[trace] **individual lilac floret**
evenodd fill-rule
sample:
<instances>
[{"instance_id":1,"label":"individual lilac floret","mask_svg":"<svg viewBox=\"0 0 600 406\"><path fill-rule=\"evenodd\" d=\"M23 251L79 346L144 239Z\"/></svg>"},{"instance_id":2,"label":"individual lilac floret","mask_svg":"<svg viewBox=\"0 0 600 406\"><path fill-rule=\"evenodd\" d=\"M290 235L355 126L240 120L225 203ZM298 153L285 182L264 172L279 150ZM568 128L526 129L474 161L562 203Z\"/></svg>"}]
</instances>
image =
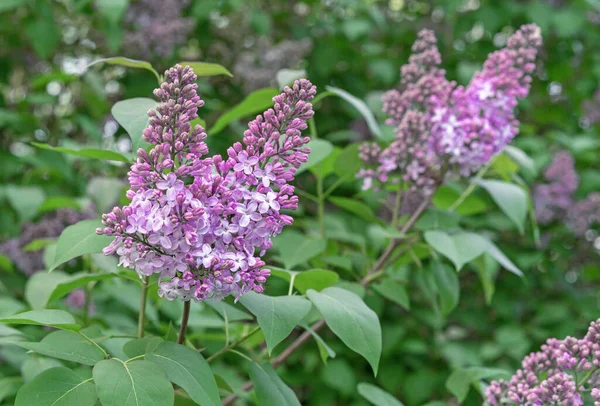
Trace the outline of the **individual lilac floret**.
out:
<instances>
[{"instance_id":1,"label":"individual lilac floret","mask_svg":"<svg viewBox=\"0 0 600 406\"><path fill-rule=\"evenodd\" d=\"M142 149L138 150L138 157L129 174L131 189L126 193L132 204L103 215L104 228L98 229L98 233L116 237L104 251L107 256L116 252L120 257L120 264L136 270L141 277L160 273L159 295L168 299L198 300L223 297L232 294L237 297L251 290L261 293L270 272L260 257L272 245L271 238L281 232L283 227L292 223L293 217L280 213L280 209L296 209L298 201L291 183L298 167L307 160L309 149L304 146L310 139L301 135L313 113L310 101L316 94L316 88L307 80L296 81L292 88L286 87L283 93L273 98L274 107L250 122L242 143L236 143L228 149L226 158L219 156L207 157L206 135L202 126L191 127L190 121L197 117L197 111L203 104L197 94L196 76L190 67L175 66L165 73L166 81L154 94L161 102L155 110L149 111L149 126L144 130L143 138L155 146L147 153Z\"/></svg>"},{"instance_id":2,"label":"individual lilac floret","mask_svg":"<svg viewBox=\"0 0 600 406\"><path fill-rule=\"evenodd\" d=\"M563 218L572 205L574 200L572 195L576 190L579 184L579 177L575 169L575 161L572 155L566 151L560 151L554 155L551 164L544 170L544 178L548 183L536 186L534 193L534 197L536 217L539 222L543 224L547 224L557 219Z\"/></svg>"},{"instance_id":3,"label":"individual lilac floret","mask_svg":"<svg viewBox=\"0 0 600 406\"><path fill-rule=\"evenodd\" d=\"M383 110L390 117L386 123L395 126L395 140L374 159L371 155L365 162L369 164L376 160L376 169L365 169L357 175L364 180L364 188L370 188L374 183L401 180L427 193L448 173L466 176L482 167L509 142L514 138L518 131L518 123L513 112L518 101L528 94L538 48L541 46L541 30L534 24L522 26L508 41L506 48L490 54L481 71L475 74L467 87L459 86L445 79L445 71L439 68L441 61L433 32L429 30L421 31L412 49L413 53L408 64L401 68L401 81L399 90L388 91L383 97Z\"/></svg>"},{"instance_id":4,"label":"individual lilac floret","mask_svg":"<svg viewBox=\"0 0 600 406\"><path fill-rule=\"evenodd\" d=\"M554 338L550 339L541 348L540 352L532 353L524 358L521 369L516 372L509 381L500 380L491 382L486 391L486 404L491 406L506 405L539 406L581 406L585 404L586 396L590 396L595 401L594 406L600 406L600 378L599 374L600 362L600 319L591 324L585 337L581 339L570 337L560 340Z\"/></svg>"}]
</instances>

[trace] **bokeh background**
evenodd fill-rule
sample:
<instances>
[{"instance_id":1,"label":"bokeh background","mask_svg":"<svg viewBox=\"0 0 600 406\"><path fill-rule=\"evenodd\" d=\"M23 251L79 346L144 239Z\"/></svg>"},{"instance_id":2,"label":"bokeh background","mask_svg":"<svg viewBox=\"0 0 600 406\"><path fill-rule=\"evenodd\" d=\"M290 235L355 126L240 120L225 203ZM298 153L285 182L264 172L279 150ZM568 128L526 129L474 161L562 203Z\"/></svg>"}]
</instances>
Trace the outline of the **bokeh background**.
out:
<instances>
[{"instance_id":1,"label":"bokeh background","mask_svg":"<svg viewBox=\"0 0 600 406\"><path fill-rule=\"evenodd\" d=\"M148 71L103 64L87 66L101 57L120 56L149 61L160 73L178 61L216 62L234 74L199 80L201 97L208 102L200 115L210 127L221 114L254 90L277 86L286 70L302 70L322 90L328 85L339 87L364 100L382 122L380 94L399 83L399 67L407 61L417 30L427 27L436 32L448 77L465 84L490 52L505 45L506 39L521 24L535 22L543 29L544 43L530 96L518 106L522 132L513 143L531 156L533 165L522 177L532 190L539 228L526 236L515 233L500 212L471 217L472 224L492 230L500 247L527 275L525 281L515 278L481 279L478 273L466 268L460 275L461 299L457 308L441 322L417 281L407 284L411 310L368 293L365 300L382 318L385 347L379 375L374 380L365 362L338 342L331 345L338 355L322 367L316 345L309 345L282 368L282 378L297 390L304 405L367 405L356 391L356 382L370 381L391 392L409 406L416 406L435 400L458 404L444 384L454 369L468 365L515 369L524 355L538 348L547 337L581 336L590 322L600 317L600 239L597 232L600 207L600 0L522 0L500 1L470 0L421 1L411 0L370 1L352 0L294 1L193 0L1 0L0 5L0 202L0 314L11 314L21 307L27 278L44 267L45 244L36 241L56 238L65 226L105 211L124 196L126 166L72 157L32 147L31 141L74 148L93 146L127 153L131 148L129 137L111 116L110 108L117 100L150 96L157 79ZM339 98L326 98L317 106L315 119L320 136L341 147L356 141L373 139L361 114ZM96 296L94 307L115 325L129 325L121 310L133 311L126 284ZM0 377L34 364L12 346L0 346ZM214 152L221 152L243 133L244 121L232 124L207 142ZM233 362L220 362L214 368L233 385L243 382ZM482 397L471 389L464 404L481 405ZM210 345L211 324L198 329ZM297 220L299 225L311 223L309 209ZM69 306L84 306L81 297L71 296ZM358 190L357 185L344 185L348 197ZM299 177L298 186L310 186L310 178Z\"/></svg>"}]
</instances>

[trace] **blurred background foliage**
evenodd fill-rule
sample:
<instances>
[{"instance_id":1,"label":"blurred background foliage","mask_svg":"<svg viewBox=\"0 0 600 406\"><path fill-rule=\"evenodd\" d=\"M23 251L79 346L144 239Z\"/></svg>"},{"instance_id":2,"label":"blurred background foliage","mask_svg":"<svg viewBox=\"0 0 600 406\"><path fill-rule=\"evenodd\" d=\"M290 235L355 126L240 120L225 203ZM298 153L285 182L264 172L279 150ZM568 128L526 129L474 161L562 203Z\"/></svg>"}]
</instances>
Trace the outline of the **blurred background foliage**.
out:
<instances>
[{"instance_id":1,"label":"blurred background foliage","mask_svg":"<svg viewBox=\"0 0 600 406\"><path fill-rule=\"evenodd\" d=\"M119 99L150 96L157 80L149 71L105 64L87 65L99 58L122 56L149 61L159 73L179 61L215 62L227 67L234 75L200 78L200 94L207 103L200 113L209 130L224 112L242 101L247 94L261 88L276 87L288 70L303 70L320 91L332 85L361 98L382 123L380 94L399 83L399 67L407 61L417 31L424 27L436 30L447 76L465 84L490 52L504 45L507 37L521 24L535 22L543 29L544 45L530 96L518 106L521 132L514 143L532 158L530 167L519 174L532 189L544 182L543 171L557 151L567 150L574 156L580 180L574 199L582 200L600 189L600 2L596 0L455 0L433 1L395 0L252 1L234 0L6 0L0 1L0 179L0 237L2 241L0 314L22 310L27 276L44 266L45 239L56 238L64 226L107 210L124 196L127 165L85 159L33 147L32 141L71 148L98 147L127 154L132 147L128 136L112 117L109 109ZM483 192L474 193L470 215L461 224L487 229L497 244L527 274L524 280L509 275L495 280L497 269L476 272L485 262L467 267L460 274L460 302L448 316L440 314L438 299L430 294L415 269L430 252L416 250L395 264L394 274L407 298L389 300L371 290L361 293L383 321L384 347L380 373L374 379L366 362L324 332L337 356L322 367L317 346L310 343L281 368L282 376L306 405L367 405L355 387L358 382L374 382L411 406L437 400L456 405L455 393L444 387L449 375L459 367L491 366L514 371L525 354L538 348L547 338L582 334L589 322L599 317L600 240L593 227L575 236L560 218L531 230L521 235ZM360 263L383 244L367 223L328 205L327 227L328 243L311 265L336 270L342 279L353 280L353 263ZM317 104L315 120L319 136L342 148L350 143L374 138L361 115L342 99L328 97ZM132 285L113 282L94 296L95 315L101 314L105 324L135 329L136 292ZM4 345L0 350L0 375L9 376L15 369L40 371L44 362ZM221 348L223 321L215 314L198 319L193 331L210 352ZM207 138L212 151L220 153L243 133L245 120L232 122L218 134ZM150 307L150 319L158 332L170 334L169 319L178 319L177 305L158 303ZM244 381L235 368L239 358L224 356L213 368L234 388ZM315 235L314 206L301 199L301 214L293 227L307 235ZM335 194L350 197L359 192L359 182L344 182ZM309 191L315 182L307 172L296 180L299 187ZM284 293L288 286L271 277L269 294ZM477 405L483 402L476 390L470 390L463 404ZM516 172L509 161L494 165L498 174ZM244 329L243 315L228 333L236 336ZM249 347L261 344L260 333L247 341ZM345 248L336 234L344 233L352 249ZM82 263L70 263L72 269L81 269ZM93 266L104 265L92 257ZM384 126L384 137L393 133Z\"/></svg>"}]
</instances>

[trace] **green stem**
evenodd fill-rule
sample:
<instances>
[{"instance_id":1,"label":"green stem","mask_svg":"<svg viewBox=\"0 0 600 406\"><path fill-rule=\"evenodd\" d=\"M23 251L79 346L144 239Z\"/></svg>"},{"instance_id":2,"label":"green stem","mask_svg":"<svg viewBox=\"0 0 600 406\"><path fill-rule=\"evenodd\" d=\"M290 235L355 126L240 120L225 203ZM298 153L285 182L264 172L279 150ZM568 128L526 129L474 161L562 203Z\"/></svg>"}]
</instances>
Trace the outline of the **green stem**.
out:
<instances>
[{"instance_id":1,"label":"green stem","mask_svg":"<svg viewBox=\"0 0 600 406\"><path fill-rule=\"evenodd\" d=\"M135 360L140 359L145 357L145 354L141 354L143 355L139 355L129 359L124 362L127 363L128 363Z\"/></svg>"},{"instance_id":2,"label":"green stem","mask_svg":"<svg viewBox=\"0 0 600 406\"><path fill-rule=\"evenodd\" d=\"M189 301L184 302L184 307L183 311L181 324L180 329L177 340L178 345L179 344L183 344L184 341L187 328L190 311L191 301L187 300Z\"/></svg>"},{"instance_id":3,"label":"green stem","mask_svg":"<svg viewBox=\"0 0 600 406\"><path fill-rule=\"evenodd\" d=\"M395 203L393 208L392 219L391 224L393 228L397 227L399 211L400 211L401 203L402 192L400 188L396 195Z\"/></svg>"},{"instance_id":4,"label":"green stem","mask_svg":"<svg viewBox=\"0 0 600 406\"><path fill-rule=\"evenodd\" d=\"M323 180L321 174L321 170L319 170L319 174L317 176L317 195L318 203L317 201L318 209L318 215L320 234L322 238L325 238L325 201L323 189Z\"/></svg>"},{"instance_id":5,"label":"green stem","mask_svg":"<svg viewBox=\"0 0 600 406\"><path fill-rule=\"evenodd\" d=\"M323 196L325 199L341 184L347 180L349 176L348 175L344 175L336 180L324 193Z\"/></svg>"},{"instance_id":6,"label":"green stem","mask_svg":"<svg viewBox=\"0 0 600 406\"><path fill-rule=\"evenodd\" d=\"M300 196L304 197L316 203L320 200L315 196L311 194L300 189L296 189L294 192Z\"/></svg>"},{"instance_id":7,"label":"green stem","mask_svg":"<svg viewBox=\"0 0 600 406\"><path fill-rule=\"evenodd\" d=\"M316 127L314 120L315 119L310 119L308 122L309 130L311 139L317 139L318 137Z\"/></svg>"},{"instance_id":8,"label":"green stem","mask_svg":"<svg viewBox=\"0 0 600 406\"><path fill-rule=\"evenodd\" d=\"M90 286L92 284L87 284L85 288L84 289L84 304L82 317L83 323L83 325L87 326L88 325L89 313L89 309L91 302L92 290Z\"/></svg>"},{"instance_id":9,"label":"green stem","mask_svg":"<svg viewBox=\"0 0 600 406\"><path fill-rule=\"evenodd\" d=\"M146 306L148 289L149 281L149 277L147 276L143 278L142 288L140 302L140 309L138 321L138 330L137 334L138 338L142 338L144 333L145 312Z\"/></svg>"},{"instance_id":10,"label":"green stem","mask_svg":"<svg viewBox=\"0 0 600 406\"><path fill-rule=\"evenodd\" d=\"M95 341L88 337L80 331L76 333L78 334L88 341L93 345L99 349L103 354L106 359L110 358L109 357L108 353L97 343Z\"/></svg>"},{"instance_id":11,"label":"green stem","mask_svg":"<svg viewBox=\"0 0 600 406\"><path fill-rule=\"evenodd\" d=\"M477 187L477 181L483 178L483 177L488 171L490 169L496 158L494 157L484 166L482 167L476 175L470 182L469 186L465 190L459 197L447 210L452 211L462 204L473 192Z\"/></svg>"},{"instance_id":12,"label":"green stem","mask_svg":"<svg viewBox=\"0 0 600 406\"><path fill-rule=\"evenodd\" d=\"M261 329L257 326L245 335L218 351L214 354L207 358L207 362L211 362L212 361L226 352L229 351L242 343L248 339L253 335Z\"/></svg>"}]
</instances>

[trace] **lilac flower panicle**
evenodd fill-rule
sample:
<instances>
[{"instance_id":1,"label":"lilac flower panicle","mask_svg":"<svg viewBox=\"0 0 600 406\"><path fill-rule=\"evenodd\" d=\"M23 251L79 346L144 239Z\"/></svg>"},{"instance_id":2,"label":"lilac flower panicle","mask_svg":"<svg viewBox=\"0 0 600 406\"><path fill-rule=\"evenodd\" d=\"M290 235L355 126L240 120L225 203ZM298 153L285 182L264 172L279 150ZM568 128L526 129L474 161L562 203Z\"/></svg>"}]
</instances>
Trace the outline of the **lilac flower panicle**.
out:
<instances>
[{"instance_id":1,"label":"lilac flower panicle","mask_svg":"<svg viewBox=\"0 0 600 406\"><path fill-rule=\"evenodd\" d=\"M125 16L125 23L128 29L124 37L124 46L129 54L148 59L153 53L158 57L169 57L178 46L184 44L193 30L195 25L194 19L190 17L183 17L184 9L190 5L190 0L140 0L130 5Z\"/></svg>"},{"instance_id":2,"label":"lilac flower panicle","mask_svg":"<svg viewBox=\"0 0 600 406\"><path fill-rule=\"evenodd\" d=\"M568 212L566 220L566 223L570 230L576 235L580 237L585 236L587 231L592 229L593 225L600 224L600 192L594 192L589 194L586 198L575 203Z\"/></svg>"},{"instance_id":3,"label":"lilac flower panicle","mask_svg":"<svg viewBox=\"0 0 600 406\"><path fill-rule=\"evenodd\" d=\"M543 224L548 224L554 221L564 221L568 228L578 237L584 237L587 231L600 222L600 193L595 192L590 194L582 200L576 200L574 195L579 185L579 176L576 171L574 158L568 151L560 151L554 155L553 160L544 172L545 183L537 185L534 190L534 202L537 220Z\"/></svg>"},{"instance_id":4,"label":"lilac flower panicle","mask_svg":"<svg viewBox=\"0 0 600 406\"><path fill-rule=\"evenodd\" d=\"M574 202L573 195L579 184L579 177L575 169L575 161L572 155L566 151L560 151L554 155L551 164L544 170L544 178L547 183L536 186L534 192L534 198L536 217L539 222L543 224L547 224L555 220L563 218Z\"/></svg>"},{"instance_id":5,"label":"lilac flower panicle","mask_svg":"<svg viewBox=\"0 0 600 406\"><path fill-rule=\"evenodd\" d=\"M82 220L96 218L95 209L89 208L80 211L70 208L61 208L43 215L36 223L28 222L23 225L19 238L10 239L0 244L0 254L6 255L22 272L29 276L45 268L43 259L44 253L44 249L26 252L22 249L36 239L45 239L58 237L67 226L74 224Z\"/></svg>"},{"instance_id":6,"label":"lilac flower panicle","mask_svg":"<svg viewBox=\"0 0 600 406\"><path fill-rule=\"evenodd\" d=\"M478 170L514 138L518 131L518 123L513 112L519 99L524 98L528 93L537 53L542 41L540 28L532 24L523 26L509 39L505 48L489 55L481 71L476 73L467 87L459 86L445 78L445 71L439 68L441 57L437 48L434 33L429 30L422 30L412 48L413 53L408 64L402 67L400 88L386 93L383 97L383 110L389 117L387 124L395 126L395 140L376 157L375 169L365 169L357 175L364 180L364 188L370 188L375 182L386 183L392 174L398 174L401 180L426 192L430 192L433 186L448 172L466 176ZM374 157L369 157L365 164L372 164Z\"/></svg>"},{"instance_id":7,"label":"lilac flower panicle","mask_svg":"<svg viewBox=\"0 0 600 406\"><path fill-rule=\"evenodd\" d=\"M600 319L591 323L586 335L581 339L570 337L560 340L554 338L547 340L546 344L542 346L540 352L532 353L524 358L521 369L516 372L509 381L502 380L492 381L486 391L486 404L491 406L506 405L539 406L582 406L588 392L594 401L594 406L600 406Z\"/></svg>"},{"instance_id":8,"label":"lilac flower panicle","mask_svg":"<svg viewBox=\"0 0 600 406\"><path fill-rule=\"evenodd\" d=\"M122 265L136 270L140 276L160 274L159 295L167 299L199 300L223 297L232 294L237 297L251 290L261 293L270 272L260 258L272 245L271 238L281 232L283 227L292 223L292 217L281 213L281 209L296 209L299 202L290 183L298 167L307 160L309 149L305 147L310 138L301 136L314 112L309 101L316 95L316 89L308 80L299 80L272 99L275 105L251 122L244 134L243 143L238 142L228 149L226 158L219 156L207 157L206 134L201 126L190 126L203 102L197 94L196 76L191 68L176 65L165 73L166 81L154 93L161 103L149 113L149 125L143 132L144 139L155 146L148 152L138 149L138 159L129 172L130 190L126 193L131 203L103 216L104 228L97 229L98 233L116 237L103 253L110 255L116 252Z\"/></svg>"}]
</instances>

